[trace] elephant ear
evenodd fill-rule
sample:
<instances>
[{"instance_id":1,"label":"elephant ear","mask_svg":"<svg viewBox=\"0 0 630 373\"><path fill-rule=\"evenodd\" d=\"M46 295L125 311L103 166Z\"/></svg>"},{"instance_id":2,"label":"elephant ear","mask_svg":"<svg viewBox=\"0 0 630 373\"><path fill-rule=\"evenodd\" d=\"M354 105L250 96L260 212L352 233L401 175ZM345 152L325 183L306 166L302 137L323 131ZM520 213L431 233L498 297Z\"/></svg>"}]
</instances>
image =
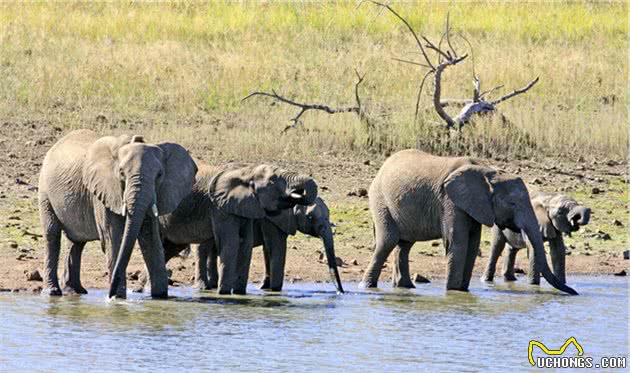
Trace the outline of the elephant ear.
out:
<instances>
[{"instance_id":1,"label":"elephant ear","mask_svg":"<svg viewBox=\"0 0 630 373\"><path fill-rule=\"evenodd\" d=\"M130 136L124 136L116 137L109 136L98 139L90 146L87 152L82 171L83 182L87 189L93 194L110 210L117 214L121 215L125 214L123 204L123 187L120 179L117 154L119 149L130 141Z\"/></svg>"},{"instance_id":2,"label":"elephant ear","mask_svg":"<svg viewBox=\"0 0 630 373\"><path fill-rule=\"evenodd\" d=\"M297 231L297 227L296 218L294 213L294 209L283 209L278 215L274 216L268 216L267 219L273 224L285 233L289 235L295 235ZM304 207L299 205L297 206Z\"/></svg>"},{"instance_id":3,"label":"elephant ear","mask_svg":"<svg viewBox=\"0 0 630 373\"><path fill-rule=\"evenodd\" d=\"M157 205L160 216L170 213L175 210L181 201L191 192L197 171L197 166L185 148L180 145L173 143L161 143L156 145L164 152L164 173L160 187L157 193Z\"/></svg>"},{"instance_id":4,"label":"elephant ear","mask_svg":"<svg viewBox=\"0 0 630 373\"><path fill-rule=\"evenodd\" d=\"M550 218L548 208L546 205L537 200L532 200L532 203L534 210L540 229L543 238L548 239L552 239L556 237L556 230Z\"/></svg>"},{"instance_id":5,"label":"elephant ear","mask_svg":"<svg viewBox=\"0 0 630 373\"><path fill-rule=\"evenodd\" d=\"M209 190L210 197L216 208L225 213L231 214L251 219L261 219L267 217L262 205L257 199L253 182L245 177L243 169L236 170L227 170L219 173L211 180Z\"/></svg>"},{"instance_id":6,"label":"elephant ear","mask_svg":"<svg viewBox=\"0 0 630 373\"><path fill-rule=\"evenodd\" d=\"M492 188L486 176L494 172L485 167L474 165L467 165L459 168L452 172L446 179L443 184L448 196L458 208L462 209L475 220L480 223L490 227L494 224L495 218L492 201Z\"/></svg>"}]
</instances>

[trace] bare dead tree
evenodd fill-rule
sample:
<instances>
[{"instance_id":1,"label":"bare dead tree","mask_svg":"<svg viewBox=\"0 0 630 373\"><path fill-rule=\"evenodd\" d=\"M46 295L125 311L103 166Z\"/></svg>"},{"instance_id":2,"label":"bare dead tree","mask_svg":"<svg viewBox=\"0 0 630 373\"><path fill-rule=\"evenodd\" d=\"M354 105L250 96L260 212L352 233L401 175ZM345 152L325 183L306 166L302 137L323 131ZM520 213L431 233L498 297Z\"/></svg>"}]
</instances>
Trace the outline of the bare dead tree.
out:
<instances>
[{"instance_id":1,"label":"bare dead tree","mask_svg":"<svg viewBox=\"0 0 630 373\"><path fill-rule=\"evenodd\" d=\"M333 107L322 104L315 104L301 103L287 98L280 95L273 89L271 92L257 91L251 93L242 99L241 102L255 96L264 96L269 97L286 104L300 108L300 110L297 115L290 120L291 124L285 127L282 131L283 133L290 129L295 127L302 123L300 119L305 112L311 110L316 110L323 111L329 114L346 113L355 113L359 118L363 122L370 128L371 126L371 122L362 105L359 92L359 87L364 80L365 76L360 74L355 70L357 81L355 84L355 106L341 107Z\"/></svg>"},{"instance_id":2,"label":"bare dead tree","mask_svg":"<svg viewBox=\"0 0 630 373\"><path fill-rule=\"evenodd\" d=\"M465 60L469 54L459 55L451 42L452 33L449 16L447 13L445 30L440 39L437 46L423 35L418 35L408 21L387 4L372 0L362 0L357 7L366 2L374 4L382 8L386 9L402 22L412 35L425 61L420 62L395 58L393 60L418 66L427 70L421 79L416 100L415 117L417 119L420 107L420 102L426 79L432 74L434 81L433 105L437 114L445 123L448 129L455 127L460 128L471 119L473 115L495 111L498 104L520 94L527 92L539 81L538 77L530 82L525 86L495 100L486 100L485 96L503 87L502 85L483 92L480 91L481 83L476 73L473 49L471 43L460 33L456 35L468 44L472 56L473 92L473 99L441 100L442 89L441 82L442 75L447 67L456 65ZM458 115L453 118L443 109L450 106L461 106L462 108ZM434 53L432 60L429 51Z\"/></svg>"}]
</instances>

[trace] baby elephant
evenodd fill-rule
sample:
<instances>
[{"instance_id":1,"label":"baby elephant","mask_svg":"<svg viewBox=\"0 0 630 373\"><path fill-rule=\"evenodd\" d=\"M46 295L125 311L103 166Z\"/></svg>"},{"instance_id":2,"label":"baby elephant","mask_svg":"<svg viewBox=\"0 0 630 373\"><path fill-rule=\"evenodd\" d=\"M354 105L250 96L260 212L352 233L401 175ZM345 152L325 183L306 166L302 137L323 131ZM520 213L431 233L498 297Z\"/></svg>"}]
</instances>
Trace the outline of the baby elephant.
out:
<instances>
[{"instance_id":1,"label":"baby elephant","mask_svg":"<svg viewBox=\"0 0 630 373\"><path fill-rule=\"evenodd\" d=\"M322 239L332 280L339 292L344 292L335 262L335 256L332 224L329 219L330 215L328 208L322 199L318 197L313 204L306 206L297 204L293 209L285 210L279 215L255 221L254 226L254 241L253 246L263 246L265 266L265 272L260 289L267 289L275 291L281 291L283 284L285 263L286 259L287 239L289 235L295 235L297 230L304 234ZM196 262L195 281L198 287L206 289L212 289L217 287L218 278L217 265L217 251L212 239L199 245Z\"/></svg>"},{"instance_id":2,"label":"baby elephant","mask_svg":"<svg viewBox=\"0 0 630 373\"><path fill-rule=\"evenodd\" d=\"M573 199L563 194L556 194L538 193L532 195L531 201L544 240L549 242L551 260L554 273L558 279L564 283L566 282L565 265L565 247L562 234L567 234L579 230L580 226L588 224L590 217L590 209L580 204ZM492 229L492 235L491 254L484 274L482 278L485 281L492 281L494 277L497 261L507 243L509 251L504 260L503 269L504 281L516 281L514 274L515 258L519 249L526 247L521 236L509 230L502 230L495 225ZM534 269L533 257L531 254L528 275L529 284L540 284L540 273Z\"/></svg>"}]
</instances>

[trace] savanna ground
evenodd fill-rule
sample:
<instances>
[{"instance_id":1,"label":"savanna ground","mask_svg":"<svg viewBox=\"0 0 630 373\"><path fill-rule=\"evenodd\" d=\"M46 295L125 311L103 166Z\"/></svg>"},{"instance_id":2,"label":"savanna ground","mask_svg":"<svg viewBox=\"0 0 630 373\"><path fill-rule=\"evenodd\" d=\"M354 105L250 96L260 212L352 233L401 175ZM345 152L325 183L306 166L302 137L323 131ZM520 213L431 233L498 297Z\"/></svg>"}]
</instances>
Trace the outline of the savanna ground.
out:
<instances>
[{"instance_id":1,"label":"savanna ground","mask_svg":"<svg viewBox=\"0 0 630 373\"><path fill-rule=\"evenodd\" d=\"M480 118L459 133L447 132L431 107L430 83L422 95L420 116L414 119L417 89L422 73L419 67L394 61L392 57L419 59L412 37L392 15L369 3L357 8L357 3L251 3L241 4L0 4L0 278L0 289L38 289L42 282L26 280L25 272L42 268L44 251L37 211L37 177L45 151L59 138L73 129L89 128L103 134L138 133L155 142L165 140L181 143L196 157L212 164L233 160L274 163L315 176L336 224L336 253L345 263L340 271L344 281L359 279L371 256L372 230L366 197L359 197L359 189L368 187L383 160L394 151L411 147L444 155L467 155L485 158L494 167L520 175L532 188L565 192L593 209L592 223L566 240L569 246L568 269L570 273L613 274L629 267L621 253L629 248L626 164L628 157L628 3L599 3L397 3L393 5L418 31L436 41L441 36L447 12L455 31L464 33L474 48L475 68L485 89L504 84L504 94L540 75L540 82L530 91L498 106L508 125L497 116ZM298 110L263 98L241 99L254 90L272 90L296 100L340 106L354 104L355 69L366 76L360 88L361 100L375 124L369 132L355 114L305 113L301 127L281 132ZM299 234L290 240L286 276L289 281L327 281L327 270L319 260L320 241ZM412 250L411 269L430 278L444 275L445 265L443 245L438 241L416 244ZM471 59L444 72L443 98L471 98ZM86 287L107 287L105 256L93 242L84 251L82 278ZM194 260L178 258L169 263L176 285L189 282ZM488 229L484 229L478 272L485 263L489 248ZM256 249L251 279L261 277L261 253ZM140 256L135 253L129 272L143 268ZM452 39L457 49L468 51L468 46L459 38ZM527 269L524 252L517 265ZM389 279L391 264L381 279Z\"/></svg>"}]
</instances>

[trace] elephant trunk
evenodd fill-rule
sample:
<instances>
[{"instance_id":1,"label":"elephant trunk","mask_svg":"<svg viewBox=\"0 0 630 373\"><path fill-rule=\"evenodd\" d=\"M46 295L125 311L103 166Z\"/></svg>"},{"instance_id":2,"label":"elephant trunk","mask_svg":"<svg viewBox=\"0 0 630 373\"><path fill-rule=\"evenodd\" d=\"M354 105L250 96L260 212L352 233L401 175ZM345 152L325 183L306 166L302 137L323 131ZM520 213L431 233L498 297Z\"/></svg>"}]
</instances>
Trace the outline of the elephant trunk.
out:
<instances>
[{"instance_id":1,"label":"elephant trunk","mask_svg":"<svg viewBox=\"0 0 630 373\"><path fill-rule=\"evenodd\" d=\"M336 258L334 248L334 244L332 228L328 223L322 229L320 233L324 246L330 274L331 274L331 278L336 287L337 291L340 293L344 293L341 281L336 262Z\"/></svg>"},{"instance_id":2,"label":"elephant trunk","mask_svg":"<svg viewBox=\"0 0 630 373\"><path fill-rule=\"evenodd\" d=\"M548 265L545 254L542 237L537 224L528 224L520 231L528 248L532 252L534 263L534 270L539 271L550 285L557 289L572 295L578 295L578 293L573 289L565 284L553 274Z\"/></svg>"},{"instance_id":3,"label":"elephant trunk","mask_svg":"<svg viewBox=\"0 0 630 373\"><path fill-rule=\"evenodd\" d=\"M318 194L318 187L316 182L310 177L290 172L287 172L283 175L287 181L288 196L287 198L291 203L301 205L309 205L315 202Z\"/></svg>"},{"instance_id":4,"label":"elephant trunk","mask_svg":"<svg viewBox=\"0 0 630 373\"><path fill-rule=\"evenodd\" d=\"M150 193L151 188L147 186L140 188L139 180L135 180L129 184L125 194L126 207L125 217L126 219L122 238L112 275L109 293L110 298L116 296L120 285L125 281L126 271L134 245L137 239L150 206L155 205L155 198L154 193Z\"/></svg>"},{"instance_id":5,"label":"elephant trunk","mask_svg":"<svg viewBox=\"0 0 630 373\"><path fill-rule=\"evenodd\" d=\"M579 229L579 226L585 225L589 223L590 217L590 212L591 212L590 208L578 205L572 208L569 213L569 218L574 228Z\"/></svg>"}]
</instances>

